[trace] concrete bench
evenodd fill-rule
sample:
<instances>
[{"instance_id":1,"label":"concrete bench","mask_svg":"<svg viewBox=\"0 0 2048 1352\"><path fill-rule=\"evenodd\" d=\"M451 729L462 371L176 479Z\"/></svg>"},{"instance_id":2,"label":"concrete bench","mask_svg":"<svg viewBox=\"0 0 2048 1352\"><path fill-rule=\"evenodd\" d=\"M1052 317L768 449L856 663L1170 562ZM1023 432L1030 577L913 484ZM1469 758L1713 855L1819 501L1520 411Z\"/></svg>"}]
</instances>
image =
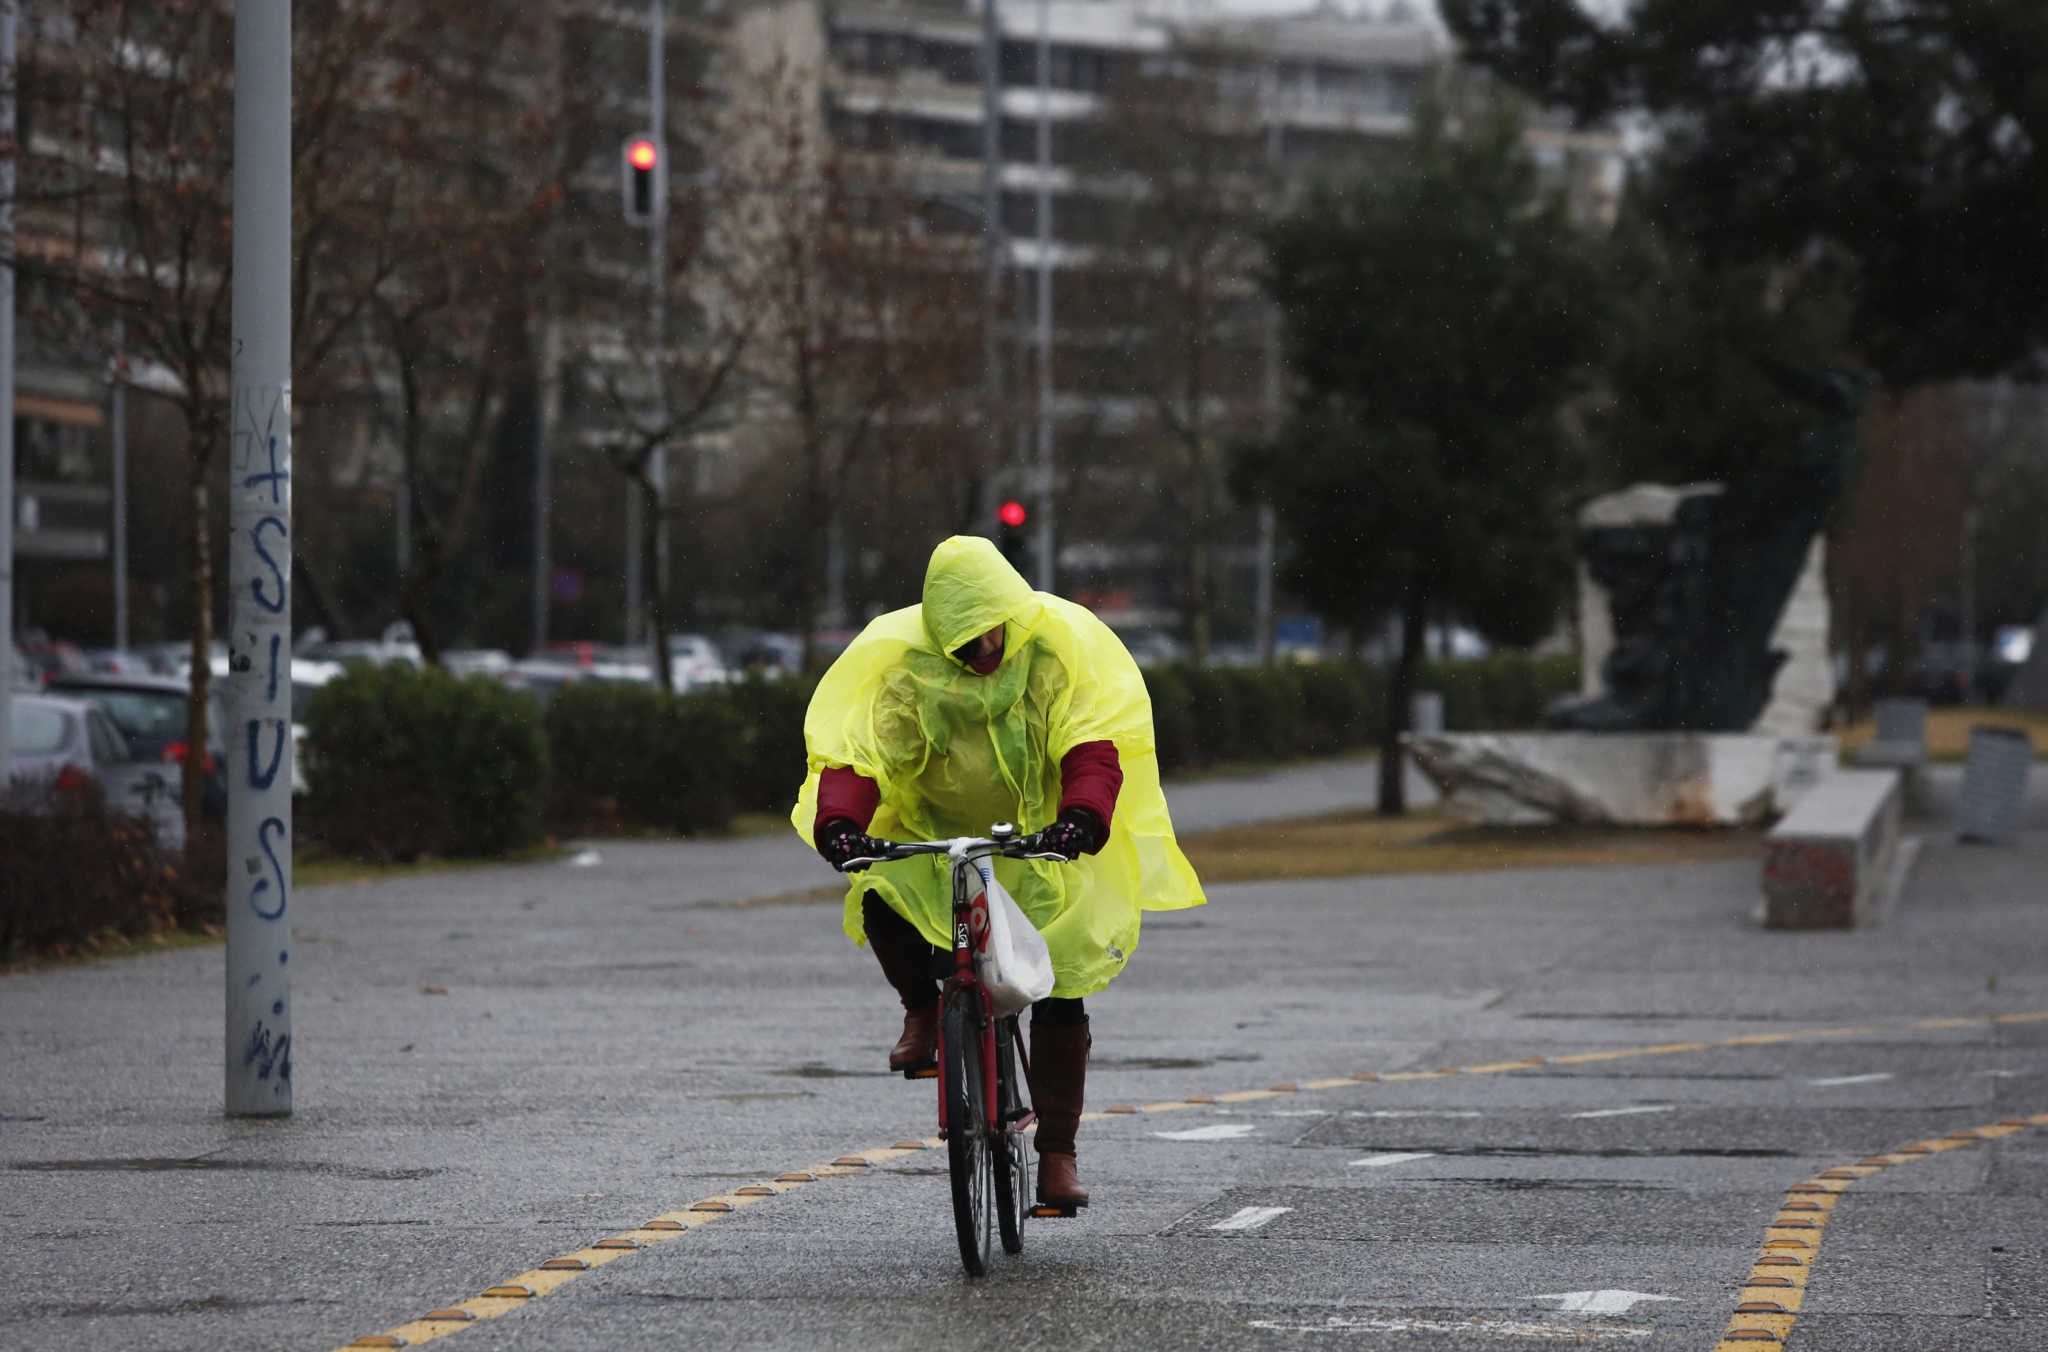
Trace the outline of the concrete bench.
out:
<instances>
[{"instance_id":1,"label":"concrete bench","mask_svg":"<svg viewBox=\"0 0 2048 1352\"><path fill-rule=\"evenodd\" d=\"M1763 872L1765 899L1764 923L1771 928L1845 928L1866 918L1889 878L1900 839L1904 793L1900 775L1890 770L1846 770L1826 778L1805 793L1767 836Z\"/></svg>"}]
</instances>

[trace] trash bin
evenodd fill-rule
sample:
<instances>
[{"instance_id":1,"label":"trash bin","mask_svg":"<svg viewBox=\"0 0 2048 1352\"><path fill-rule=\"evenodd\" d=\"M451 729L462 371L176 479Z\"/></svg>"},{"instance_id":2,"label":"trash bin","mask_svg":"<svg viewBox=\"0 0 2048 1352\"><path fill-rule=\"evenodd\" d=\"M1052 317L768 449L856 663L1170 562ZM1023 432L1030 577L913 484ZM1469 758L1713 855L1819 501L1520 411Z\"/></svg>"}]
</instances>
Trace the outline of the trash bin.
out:
<instances>
[{"instance_id":1,"label":"trash bin","mask_svg":"<svg viewBox=\"0 0 2048 1352\"><path fill-rule=\"evenodd\" d=\"M2033 754L2031 740L2023 730L1979 725L1971 729L1963 781L1958 828L1959 839L1969 842L2011 844L2019 830Z\"/></svg>"},{"instance_id":2,"label":"trash bin","mask_svg":"<svg viewBox=\"0 0 2048 1352\"><path fill-rule=\"evenodd\" d=\"M1409 728L1414 734L1433 735L1444 733L1444 698L1440 692L1424 691L1415 693L1411 697Z\"/></svg>"}]
</instances>

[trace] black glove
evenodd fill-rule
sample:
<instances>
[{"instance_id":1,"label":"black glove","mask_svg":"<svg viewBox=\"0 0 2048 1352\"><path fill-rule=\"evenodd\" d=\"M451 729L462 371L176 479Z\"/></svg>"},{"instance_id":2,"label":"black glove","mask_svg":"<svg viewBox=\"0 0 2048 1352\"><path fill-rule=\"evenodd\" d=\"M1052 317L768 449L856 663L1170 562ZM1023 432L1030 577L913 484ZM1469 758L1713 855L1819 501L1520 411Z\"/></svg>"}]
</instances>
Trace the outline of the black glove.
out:
<instances>
[{"instance_id":1,"label":"black glove","mask_svg":"<svg viewBox=\"0 0 2048 1352\"><path fill-rule=\"evenodd\" d=\"M1094 813L1085 809L1070 807L1061 813L1058 819L1039 833L1037 842L1041 851L1060 855L1071 862L1083 853L1100 848L1105 832Z\"/></svg>"},{"instance_id":2,"label":"black glove","mask_svg":"<svg viewBox=\"0 0 2048 1352\"><path fill-rule=\"evenodd\" d=\"M837 870L842 872L857 871L868 866L862 863L849 870L848 861L859 859L875 859L886 855L890 843L862 833L849 819L839 818L827 824L818 847L821 856Z\"/></svg>"}]
</instances>

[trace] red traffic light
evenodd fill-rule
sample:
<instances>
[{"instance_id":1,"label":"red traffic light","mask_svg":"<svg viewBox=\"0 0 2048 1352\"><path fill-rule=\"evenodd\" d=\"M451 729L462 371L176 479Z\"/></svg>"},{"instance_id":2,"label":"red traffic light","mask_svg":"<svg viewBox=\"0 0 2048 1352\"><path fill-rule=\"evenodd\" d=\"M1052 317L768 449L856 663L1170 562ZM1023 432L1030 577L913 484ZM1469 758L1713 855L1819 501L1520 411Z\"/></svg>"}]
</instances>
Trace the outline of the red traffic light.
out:
<instances>
[{"instance_id":1,"label":"red traffic light","mask_svg":"<svg viewBox=\"0 0 2048 1352\"><path fill-rule=\"evenodd\" d=\"M1014 528L1023 526L1027 519L1027 511L1021 502L1013 499L1002 503L997 512L999 521L1005 526Z\"/></svg>"},{"instance_id":2,"label":"red traffic light","mask_svg":"<svg viewBox=\"0 0 2048 1352\"><path fill-rule=\"evenodd\" d=\"M650 139L642 137L634 139L628 145L626 155L628 163L635 169L645 171L653 170L658 161L658 150L654 142Z\"/></svg>"}]
</instances>

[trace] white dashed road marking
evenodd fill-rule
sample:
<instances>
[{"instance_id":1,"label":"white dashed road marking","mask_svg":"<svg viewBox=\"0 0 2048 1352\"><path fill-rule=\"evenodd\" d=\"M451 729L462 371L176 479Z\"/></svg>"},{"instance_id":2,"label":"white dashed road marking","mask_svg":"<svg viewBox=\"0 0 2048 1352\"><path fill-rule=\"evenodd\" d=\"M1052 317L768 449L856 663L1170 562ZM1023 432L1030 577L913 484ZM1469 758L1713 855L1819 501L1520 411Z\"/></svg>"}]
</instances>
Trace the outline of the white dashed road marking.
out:
<instances>
[{"instance_id":1,"label":"white dashed road marking","mask_svg":"<svg viewBox=\"0 0 2048 1352\"><path fill-rule=\"evenodd\" d=\"M1809 1079L1808 1084L1818 1087L1831 1087L1880 1082L1893 1079L1892 1073L1881 1072L1839 1077Z\"/></svg>"},{"instance_id":2,"label":"white dashed road marking","mask_svg":"<svg viewBox=\"0 0 2048 1352\"><path fill-rule=\"evenodd\" d=\"M1418 1160L1436 1157L1436 1152L1395 1152L1371 1156L1351 1161L1348 1167L1357 1167L1380 1168Z\"/></svg>"},{"instance_id":3,"label":"white dashed road marking","mask_svg":"<svg viewBox=\"0 0 2048 1352\"><path fill-rule=\"evenodd\" d=\"M1655 1330L1646 1326L1588 1326L1580 1323L1552 1324L1481 1318L1453 1319L1388 1316L1328 1316L1320 1323L1295 1320L1253 1320L1248 1326L1255 1329L1301 1333L1432 1333L1459 1334L1488 1339L1580 1343L1649 1337Z\"/></svg>"},{"instance_id":4,"label":"white dashed road marking","mask_svg":"<svg viewBox=\"0 0 2048 1352\"><path fill-rule=\"evenodd\" d=\"M1477 1110L1453 1110L1400 1109L1396 1110L1356 1110L1347 1112L1344 1116L1356 1118L1388 1119L1441 1118L1471 1119L1480 1117L1484 1114Z\"/></svg>"},{"instance_id":5,"label":"white dashed road marking","mask_svg":"<svg viewBox=\"0 0 2048 1352\"><path fill-rule=\"evenodd\" d=\"M1179 1131L1152 1133L1158 1138L1179 1141L1216 1141L1240 1138L1252 1134L1257 1128L1251 1123L1226 1123Z\"/></svg>"},{"instance_id":6,"label":"white dashed road marking","mask_svg":"<svg viewBox=\"0 0 2048 1352\"><path fill-rule=\"evenodd\" d=\"M1240 1232L1258 1229L1294 1209L1290 1207L1246 1207L1227 1219L1212 1224L1209 1228L1216 1231Z\"/></svg>"},{"instance_id":7,"label":"white dashed road marking","mask_svg":"<svg viewBox=\"0 0 2048 1352\"><path fill-rule=\"evenodd\" d=\"M1561 1312L1605 1316L1627 1314L1635 1304L1647 1301L1676 1302L1679 1298L1619 1289L1596 1290L1536 1295L1529 1298L1536 1300L1558 1300Z\"/></svg>"},{"instance_id":8,"label":"white dashed road marking","mask_svg":"<svg viewBox=\"0 0 2048 1352\"><path fill-rule=\"evenodd\" d=\"M1639 1105L1635 1106L1587 1111L1569 1115L1575 1119L1588 1119L1671 1112L1676 1110L1673 1105Z\"/></svg>"}]
</instances>

